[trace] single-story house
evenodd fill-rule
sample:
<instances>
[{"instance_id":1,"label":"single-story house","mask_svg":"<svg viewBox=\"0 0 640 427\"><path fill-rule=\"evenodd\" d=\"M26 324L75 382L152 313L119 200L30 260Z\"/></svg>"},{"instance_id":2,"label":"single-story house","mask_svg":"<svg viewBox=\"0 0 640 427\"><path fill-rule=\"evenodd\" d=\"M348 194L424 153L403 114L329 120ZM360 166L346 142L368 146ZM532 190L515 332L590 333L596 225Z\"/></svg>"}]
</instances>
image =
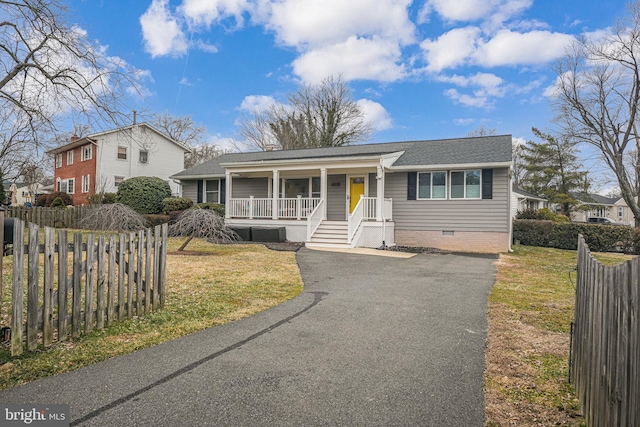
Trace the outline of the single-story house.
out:
<instances>
[{"instance_id":1,"label":"single-story house","mask_svg":"<svg viewBox=\"0 0 640 427\"><path fill-rule=\"evenodd\" d=\"M513 184L512 189L512 215L514 219L518 212L527 209L531 209L536 210L548 207L549 202L547 198L539 196L524 190Z\"/></svg>"},{"instance_id":2,"label":"single-story house","mask_svg":"<svg viewBox=\"0 0 640 427\"><path fill-rule=\"evenodd\" d=\"M619 199L606 197L598 194L586 193L579 194L572 194L573 197L580 202L583 207L589 207L589 210L583 210L572 213L572 220L578 222L587 222L590 217L598 217L608 218L616 221L627 222L629 221L621 221L622 219L620 215L621 211L620 206L616 205Z\"/></svg>"},{"instance_id":3,"label":"single-story house","mask_svg":"<svg viewBox=\"0 0 640 427\"><path fill-rule=\"evenodd\" d=\"M511 197L512 139L510 135L437 140L370 144L335 147L225 154L171 176L182 184L182 196L196 201L226 204L226 223L233 226L284 227L288 241L306 242L306 246L357 247L375 247L396 245L433 247L442 249L482 252L500 252L509 250L511 239Z\"/></svg>"}]
</instances>

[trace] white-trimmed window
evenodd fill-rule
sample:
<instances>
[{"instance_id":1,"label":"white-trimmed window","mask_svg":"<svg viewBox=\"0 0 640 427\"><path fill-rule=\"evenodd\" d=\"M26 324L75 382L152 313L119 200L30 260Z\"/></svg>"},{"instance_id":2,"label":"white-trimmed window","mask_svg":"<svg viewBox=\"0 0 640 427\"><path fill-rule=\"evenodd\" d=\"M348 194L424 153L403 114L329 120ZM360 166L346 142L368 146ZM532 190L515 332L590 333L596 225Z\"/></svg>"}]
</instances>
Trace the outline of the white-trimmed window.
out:
<instances>
[{"instance_id":1,"label":"white-trimmed window","mask_svg":"<svg viewBox=\"0 0 640 427\"><path fill-rule=\"evenodd\" d=\"M83 146L81 149L82 154L81 159L81 161L84 161L92 159L92 152L93 152L92 148L93 148L91 144L90 144Z\"/></svg>"},{"instance_id":2,"label":"white-trimmed window","mask_svg":"<svg viewBox=\"0 0 640 427\"><path fill-rule=\"evenodd\" d=\"M62 161L63 157L62 153L60 153L55 155L55 167L57 168L61 168L62 166Z\"/></svg>"},{"instance_id":3,"label":"white-trimmed window","mask_svg":"<svg viewBox=\"0 0 640 427\"><path fill-rule=\"evenodd\" d=\"M67 150L67 165L72 165L74 162L74 152L73 150L69 150L68 152Z\"/></svg>"},{"instance_id":4,"label":"white-trimmed window","mask_svg":"<svg viewBox=\"0 0 640 427\"><path fill-rule=\"evenodd\" d=\"M121 146L117 147L117 159L120 160L126 160L127 158L127 147L124 147Z\"/></svg>"},{"instance_id":5,"label":"white-trimmed window","mask_svg":"<svg viewBox=\"0 0 640 427\"><path fill-rule=\"evenodd\" d=\"M148 163L148 151L145 150L141 150L139 153L139 162L142 163Z\"/></svg>"},{"instance_id":6,"label":"white-trimmed window","mask_svg":"<svg viewBox=\"0 0 640 427\"><path fill-rule=\"evenodd\" d=\"M88 193L90 190L90 176L89 174L87 175L83 175L82 178L82 193Z\"/></svg>"},{"instance_id":7,"label":"white-trimmed window","mask_svg":"<svg viewBox=\"0 0 640 427\"><path fill-rule=\"evenodd\" d=\"M114 179L114 184L117 188L124 180L124 177L122 176L115 176Z\"/></svg>"},{"instance_id":8,"label":"white-trimmed window","mask_svg":"<svg viewBox=\"0 0 640 427\"><path fill-rule=\"evenodd\" d=\"M220 194L220 180L205 180L205 201L208 203L218 203L220 202L219 198Z\"/></svg>"},{"instance_id":9,"label":"white-trimmed window","mask_svg":"<svg viewBox=\"0 0 640 427\"><path fill-rule=\"evenodd\" d=\"M447 191L447 173L443 171L438 171L434 172L424 172L418 173L418 199L446 199Z\"/></svg>"},{"instance_id":10,"label":"white-trimmed window","mask_svg":"<svg viewBox=\"0 0 640 427\"><path fill-rule=\"evenodd\" d=\"M69 194L74 194L75 180L74 178L64 179L62 179L58 178L56 182L56 190L59 192L63 192Z\"/></svg>"},{"instance_id":11,"label":"white-trimmed window","mask_svg":"<svg viewBox=\"0 0 640 427\"><path fill-rule=\"evenodd\" d=\"M309 178L281 179L280 188L280 198L295 198L299 196L306 198L308 197L319 198L321 197L320 189L321 185L320 177L311 177Z\"/></svg>"},{"instance_id":12,"label":"white-trimmed window","mask_svg":"<svg viewBox=\"0 0 640 427\"><path fill-rule=\"evenodd\" d=\"M481 199L481 170L469 170L467 171L451 171L451 180L450 197L453 199Z\"/></svg>"},{"instance_id":13,"label":"white-trimmed window","mask_svg":"<svg viewBox=\"0 0 640 427\"><path fill-rule=\"evenodd\" d=\"M617 210L618 216L619 218L623 218L624 214L624 208L622 207L618 207Z\"/></svg>"}]
</instances>

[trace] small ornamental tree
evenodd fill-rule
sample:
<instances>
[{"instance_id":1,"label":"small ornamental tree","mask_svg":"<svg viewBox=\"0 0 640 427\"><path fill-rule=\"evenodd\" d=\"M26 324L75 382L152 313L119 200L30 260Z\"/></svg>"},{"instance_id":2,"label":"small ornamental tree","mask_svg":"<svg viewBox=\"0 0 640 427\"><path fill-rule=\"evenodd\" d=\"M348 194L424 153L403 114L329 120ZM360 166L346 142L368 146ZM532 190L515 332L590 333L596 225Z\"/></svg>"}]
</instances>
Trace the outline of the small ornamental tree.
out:
<instances>
[{"instance_id":1,"label":"small ornamental tree","mask_svg":"<svg viewBox=\"0 0 640 427\"><path fill-rule=\"evenodd\" d=\"M187 237L187 239L177 251L183 251L190 241L194 238L204 238L213 243L229 243L238 240L237 234L226 226L223 218L216 214L214 210L200 209L193 209L185 210L178 218L176 222L169 227L169 235L177 237Z\"/></svg>"},{"instance_id":2,"label":"small ornamental tree","mask_svg":"<svg viewBox=\"0 0 640 427\"><path fill-rule=\"evenodd\" d=\"M88 211L80 221L81 228L92 230L119 231L119 232L140 230L145 228L146 223L144 218L130 207L122 204L114 203L112 204L103 204L90 207Z\"/></svg>"},{"instance_id":3,"label":"small ornamental tree","mask_svg":"<svg viewBox=\"0 0 640 427\"><path fill-rule=\"evenodd\" d=\"M117 202L127 205L140 214L161 214L163 207L163 200L171 196L171 189L168 183L160 178L154 177L134 177L124 181L118 186L117 195Z\"/></svg>"}]
</instances>

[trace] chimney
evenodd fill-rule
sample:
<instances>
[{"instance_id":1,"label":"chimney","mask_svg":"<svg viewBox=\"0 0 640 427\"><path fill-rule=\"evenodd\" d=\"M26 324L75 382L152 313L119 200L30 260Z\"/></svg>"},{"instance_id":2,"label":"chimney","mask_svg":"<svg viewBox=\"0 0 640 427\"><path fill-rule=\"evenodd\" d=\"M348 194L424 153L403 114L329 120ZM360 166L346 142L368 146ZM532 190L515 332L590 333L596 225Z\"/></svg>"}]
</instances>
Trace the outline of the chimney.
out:
<instances>
[{"instance_id":1,"label":"chimney","mask_svg":"<svg viewBox=\"0 0 640 427\"><path fill-rule=\"evenodd\" d=\"M278 149L277 145L273 144L267 144L264 146L264 150L267 151L274 151L278 150Z\"/></svg>"},{"instance_id":2,"label":"chimney","mask_svg":"<svg viewBox=\"0 0 640 427\"><path fill-rule=\"evenodd\" d=\"M71 138L71 142L74 142L78 140L79 138L80 137L76 134L74 134Z\"/></svg>"},{"instance_id":3,"label":"chimney","mask_svg":"<svg viewBox=\"0 0 640 427\"><path fill-rule=\"evenodd\" d=\"M136 125L137 123L137 110L133 110L133 125Z\"/></svg>"}]
</instances>

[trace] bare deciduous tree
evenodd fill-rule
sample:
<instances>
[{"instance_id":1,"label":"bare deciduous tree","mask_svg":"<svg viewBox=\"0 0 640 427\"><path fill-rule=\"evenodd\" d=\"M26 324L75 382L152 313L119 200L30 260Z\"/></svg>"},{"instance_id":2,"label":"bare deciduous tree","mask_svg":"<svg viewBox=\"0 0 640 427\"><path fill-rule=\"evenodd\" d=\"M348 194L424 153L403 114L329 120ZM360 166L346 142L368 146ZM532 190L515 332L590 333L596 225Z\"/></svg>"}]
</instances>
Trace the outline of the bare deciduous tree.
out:
<instances>
[{"instance_id":1,"label":"bare deciduous tree","mask_svg":"<svg viewBox=\"0 0 640 427\"><path fill-rule=\"evenodd\" d=\"M0 73L0 143L0 156L13 157L12 161L35 155L39 157L50 142L42 136L55 133L61 118L82 117L83 121L96 125L106 123L119 125L123 120L123 105L127 92L138 87L138 72L120 58L107 56L104 49L88 38L86 32L77 26L68 23L66 6L59 0L20 0L10 1L0 0L0 61L2 69Z\"/></svg>"},{"instance_id":2,"label":"bare deciduous tree","mask_svg":"<svg viewBox=\"0 0 640 427\"><path fill-rule=\"evenodd\" d=\"M224 152L219 146L207 142L207 133L205 128L195 123L190 115L184 116L181 115L173 116L166 112L160 113L153 113L150 121L151 125L172 139L190 148L193 151L185 154L185 162L184 167L188 168L223 154Z\"/></svg>"},{"instance_id":3,"label":"bare deciduous tree","mask_svg":"<svg viewBox=\"0 0 640 427\"><path fill-rule=\"evenodd\" d=\"M634 215L636 227L640 226L640 207L637 201L640 171L636 163L635 169L629 168L628 152L640 149L640 136L638 132L638 109L640 105L640 5L637 1L628 5L628 15L621 19L610 33L596 40L580 38L570 46L566 55L555 65L558 76L553 104L558 115L556 120L562 127L564 133L580 143L586 143L596 148L604 161L616 177L622 196Z\"/></svg>"},{"instance_id":4,"label":"bare deciduous tree","mask_svg":"<svg viewBox=\"0 0 640 427\"><path fill-rule=\"evenodd\" d=\"M135 231L143 229L147 226L143 217L128 206L118 203L113 204L106 204L98 205L89 209L86 215L81 219L80 224L81 228L91 230L122 231Z\"/></svg>"},{"instance_id":5,"label":"bare deciduous tree","mask_svg":"<svg viewBox=\"0 0 640 427\"><path fill-rule=\"evenodd\" d=\"M179 216L177 221L169 226L169 235L177 237L187 237L187 239L180 247L177 251L183 251L190 241L194 238L204 238L213 243L229 243L238 240L237 234L226 226L223 218L214 211L206 209L196 209L187 209Z\"/></svg>"},{"instance_id":6,"label":"bare deciduous tree","mask_svg":"<svg viewBox=\"0 0 640 427\"><path fill-rule=\"evenodd\" d=\"M256 111L241 118L237 132L243 140L245 147L251 150L265 150L272 146L284 149L326 147L347 145L368 140L374 134L371 124L365 120L364 113L352 96L351 90L341 79L330 76L317 85L304 84L287 97L288 105L274 104L264 111Z\"/></svg>"}]
</instances>

